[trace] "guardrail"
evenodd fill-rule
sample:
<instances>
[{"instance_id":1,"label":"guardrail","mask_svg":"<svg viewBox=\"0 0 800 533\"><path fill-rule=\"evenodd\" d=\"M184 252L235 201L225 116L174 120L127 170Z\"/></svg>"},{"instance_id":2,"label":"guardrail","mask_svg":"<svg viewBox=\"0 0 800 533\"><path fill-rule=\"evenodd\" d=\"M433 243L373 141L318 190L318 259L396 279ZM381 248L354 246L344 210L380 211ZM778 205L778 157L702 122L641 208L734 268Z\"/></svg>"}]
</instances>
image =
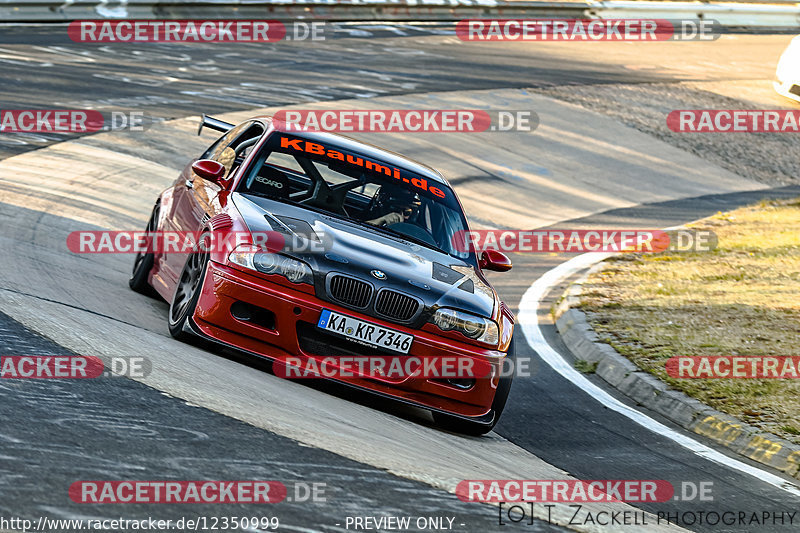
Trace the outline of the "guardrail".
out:
<instances>
[{"instance_id":1,"label":"guardrail","mask_svg":"<svg viewBox=\"0 0 800 533\"><path fill-rule=\"evenodd\" d=\"M580 17L590 6L589 2L581 0L542 1L532 0L126 0L0 0L0 21L62 21L99 18L152 19L156 18L175 19L227 18L246 19L276 19L280 20L302 18L314 20L344 21L348 20L419 21L433 20L440 21L479 16L492 17L500 14L510 17L534 16L572 18Z\"/></svg>"},{"instance_id":2,"label":"guardrail","mask_svg":"<svg viewBox=\"0 0 800 533\"><path fill-rule=\"evenodd\" d=\"M796 0L728 0L723 2L656 0L443 0L0 0L0 22L21 21L39 22L105 18L150 19L197 19L210 18L229 19L298 19L340 21L450 21L473 17L496 18L632 18L713 19L725 26L787 28L800 28L800 3Z\"/></svg>"},{"instance_id":3,"label":"guardrail","mask_svg":"<svg viewBox=\"0 0 800 533\"><path fill-rule=\"evenodd\" d=\"M634 18L696 20L713 20L726 27L796 28L800 28L800 3L795 2L750 3L732 1L718 2L645 1L627 0L594 1L587 13L591 18Z\"/></svg>"}]
</instances>

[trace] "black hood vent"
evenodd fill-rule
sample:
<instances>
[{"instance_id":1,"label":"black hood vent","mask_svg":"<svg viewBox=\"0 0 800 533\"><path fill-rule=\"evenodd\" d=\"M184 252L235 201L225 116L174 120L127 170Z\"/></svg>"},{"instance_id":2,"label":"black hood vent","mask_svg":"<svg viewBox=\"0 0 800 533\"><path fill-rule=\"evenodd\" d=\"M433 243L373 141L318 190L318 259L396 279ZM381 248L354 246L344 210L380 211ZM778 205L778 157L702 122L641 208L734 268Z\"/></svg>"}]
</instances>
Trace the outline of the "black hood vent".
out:
<instances>
[{"instance_id":1,"label":"black hood vent","mask_svg":"<svg viewBox=\"0 0 800 533\"><path fill-rule=\"evenodd\" d=\"M462 274L442 264L434 262L433 265L433 271L432 275L435 280L444 282L448 284L452 285L464 277Z\"/></svg>"},{"instance_id":2,"label":"black hood vent","mask_svg":"<svg viewBox=\"0 0 800 533\"><path fill-rule=\"evenodd\" d=\"M465 291L470 293L474 293L474 283L471 279L467 279L467 280L460 284L458 288Z\"/></svg>"},{"instance_id":3,"label":"black hood vent","mask_svg":"<svg viewBox=\"0 0 800 533\"><path fill-rule=\"evenodd\" d=\"M296 235L299 235L309 240L320 242L320 238L309 223L305 220L279 215L270 216L265 214L266 218L279 221L281 224L277 225L276 231L286 234L287 232L286 228Z\"/></svg>"}]
</instances>

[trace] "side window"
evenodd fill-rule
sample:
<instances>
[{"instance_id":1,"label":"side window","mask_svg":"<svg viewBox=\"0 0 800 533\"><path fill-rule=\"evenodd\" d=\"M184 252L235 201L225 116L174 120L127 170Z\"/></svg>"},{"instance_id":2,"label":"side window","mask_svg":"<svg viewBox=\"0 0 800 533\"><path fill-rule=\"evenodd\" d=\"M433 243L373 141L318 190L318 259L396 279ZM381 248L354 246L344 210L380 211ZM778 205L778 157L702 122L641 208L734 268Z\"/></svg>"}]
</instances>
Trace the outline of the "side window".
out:
<instances>
[{"instance_id":1,"label":"side window","mask_svg":"<svg viewBox=\"0 0 800 533\"><path fill-rule=\"evenodd\" d=\"M228 147L235 151L237 158L244 159L252 150L259 139L264 134L264 129L262 125L258 123L251 123L248 128L247 128L230 143Z\"/></svg>"},{"instance_id":2,"label":"side window","mask_svg":"<svg viewBox=\"0 0 800 533\"><path fill-rule=\"evenodd\" d=\"M225 148L229 146L233 141L250 123L248 122L235 127L222 136L204 152L200 158L218 160L219 156Z\"/></svg>"},{"instance_id":3,"label":"side window","mask_svg":"<svg viewBox=\"0 0 800 533\"><path fill-rule=\"evenodd\" d=\"M216 142L203 154L203 158L215 160L223 164L226 169L226 179L241 164L253 148L264 131L263 126L257 122L249 121L234 128L224 135Z\"/></svg>"}]
</instances>

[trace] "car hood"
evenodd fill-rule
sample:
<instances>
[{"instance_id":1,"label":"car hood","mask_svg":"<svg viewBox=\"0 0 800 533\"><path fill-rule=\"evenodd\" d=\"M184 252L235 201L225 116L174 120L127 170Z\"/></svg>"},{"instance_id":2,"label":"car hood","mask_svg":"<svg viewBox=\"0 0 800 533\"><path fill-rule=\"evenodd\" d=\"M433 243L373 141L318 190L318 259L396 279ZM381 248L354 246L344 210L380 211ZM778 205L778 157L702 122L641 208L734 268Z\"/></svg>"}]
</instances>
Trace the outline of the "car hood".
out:
<instances>
[{"instance_id":1,"label":"car hood","mask_svg":"<svg viewBox=\"0 0 800 533\"><path fill-rule=\"evenodd\" d=\"M415 296L424 302L425 308L418 321L426 321L437 307L449 307L491 318L495 303L495 293L470 263L406 240L399 236L395 237L346 220L258 196L234 193L232 200L251 232L274 231L282 233L288 245L295 244L284 253L308 263L314 271L316 295L321 299L328 300L325 284L326 276L332 272L342 273L371 283L376 290L387 287ZM382 272L386 279L379 279L371 273L376 270Z\"/></svg>"}]
</instances>

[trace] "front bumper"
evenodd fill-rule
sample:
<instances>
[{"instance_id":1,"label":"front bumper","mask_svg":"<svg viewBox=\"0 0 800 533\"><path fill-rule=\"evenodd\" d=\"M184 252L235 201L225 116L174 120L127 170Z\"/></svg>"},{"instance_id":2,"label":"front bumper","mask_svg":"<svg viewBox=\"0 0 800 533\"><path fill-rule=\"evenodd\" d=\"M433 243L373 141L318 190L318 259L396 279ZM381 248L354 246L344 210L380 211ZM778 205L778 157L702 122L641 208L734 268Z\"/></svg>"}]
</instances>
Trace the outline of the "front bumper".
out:
<instances>
[{"instance_id":1,"label":"front bumper","mask_svg":"<svg viewBox=\"0 0 800 533\"><path fill-rule=\"evenodd\" d=\"M268 358L278 363L294 360L331 360L330 353L323 353L324 346L336 344L325 337L331 335L316 327L321 311L327 309L413 335L414 340L408 355L423 357L467 357L473 359L473 368L490 368L487 377L475 379L471 387L463 389L444 379L414 377L392 378L338 376L330 379L424 408L473 419L492 418L491 408L497 387L504 353L440 337L425 331L411 329L320 300L315 295L210 261L193 318L194 325L200 334L227 345ZM231 311L241 308L242 304L269 311L259 320L243 320L240 313ZM354 354L363 348L353 344Z\"/></svg>"}]
</instances>

